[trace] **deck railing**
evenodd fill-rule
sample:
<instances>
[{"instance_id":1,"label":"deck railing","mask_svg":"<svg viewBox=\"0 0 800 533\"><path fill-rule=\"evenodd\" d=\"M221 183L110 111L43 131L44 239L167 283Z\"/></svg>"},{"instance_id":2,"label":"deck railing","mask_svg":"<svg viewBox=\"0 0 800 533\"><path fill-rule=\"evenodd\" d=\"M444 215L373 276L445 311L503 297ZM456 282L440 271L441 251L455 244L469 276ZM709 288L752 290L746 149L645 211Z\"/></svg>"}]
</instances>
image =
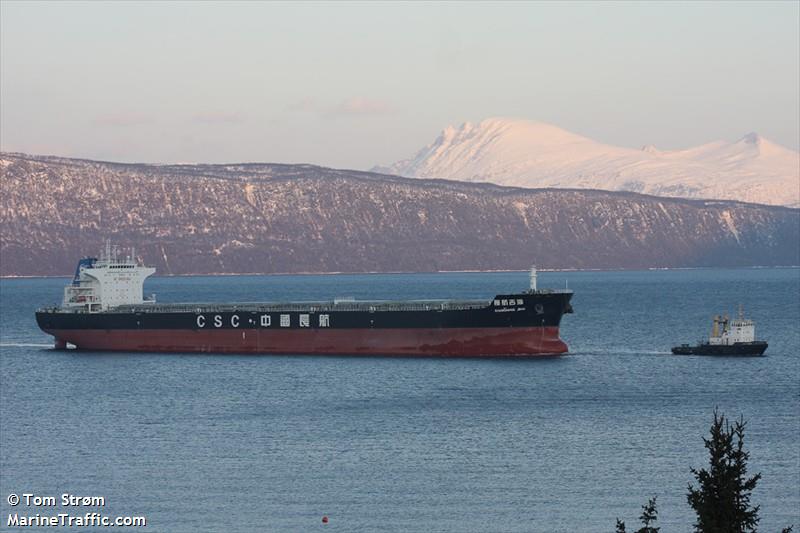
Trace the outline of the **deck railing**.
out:
<instances>
[{"instance_id":1,"label":"deck railing","mask_svg":"<svg viewBox=\"0 0 800 533\"><path fill-rule=\"evenodd\" d=\"M364 301L332 302L295 302L219 304L215 303L191 303L148 305L130 305L117 307L107 311L124 313L137 312L148 313L171 312L199 313L236 312L272 313L277 312L313 312L346 311L369 312L400 311L462 310L485 308L491 304L491 300L468 301L442 301L431 300L427 301Z\"/></svg>"},{"instance_id":2,"label":"deck railing","mask_svg":"<svg viewBox=\"0 0 800 533\"><path fill-rule=\"evenodd\" d=\"M470 310L491 307L494 299L485 300L420 300L398 301L383 300L371 301L355 301L347 300L312 302L247 302L231 304L219 303L184 303L164 304L148 303L123 305L103 310L104 313L209 313L245 312L262 313L291 312L322 312L345 311L368 312L403 311ZM89 312L83 309L65 309L54 307L39 309L40 312ZM554 289L538 289L535 294L553 294L570 293L573 291ZM523 294L532 294L529 291ZM517 298L522 294L516 294Z\"/></svg>"}]
</instances>

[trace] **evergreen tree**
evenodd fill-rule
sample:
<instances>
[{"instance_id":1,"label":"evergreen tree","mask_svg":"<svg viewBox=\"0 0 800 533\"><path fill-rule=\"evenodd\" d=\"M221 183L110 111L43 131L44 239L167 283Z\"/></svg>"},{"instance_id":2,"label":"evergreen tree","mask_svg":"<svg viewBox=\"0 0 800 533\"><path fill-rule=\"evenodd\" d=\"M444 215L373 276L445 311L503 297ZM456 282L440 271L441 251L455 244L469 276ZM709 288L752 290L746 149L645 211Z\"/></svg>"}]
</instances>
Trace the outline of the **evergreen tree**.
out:
<instances>
[{"instance_id":1,"label":"evergreen tree","mask_svg":"<svg viewBox=\"0 0 800 533\"><path fill-rule=\"evenodd\" d=\"M747 471L748 452L744 451L744 439L745 421L741 419L732 425L715 409L710 439L703 439L710 456L709 469L691 470L698 483L696 490L690 483L686 499L697 515L695 526L696 533L739 533L754 532L759 521L759 506L750 507L750 495L761 477L760 473L748 478Z\"/></svg>"},{"instance_id":2,"label":"evergreen tree","mask_svg":"<svg viewBox=\"0 0 800 533\"><path fill-rule=\"evenodd\" d=\"M648 503L642 506L643 511L639 518L644 526L633 533L659 533L660 529L651 525L657 521L656 496L648 500ZM626 527L624 522L617 519L616 528L616 533L626 533Z\"/></svg>"}]
</instances>

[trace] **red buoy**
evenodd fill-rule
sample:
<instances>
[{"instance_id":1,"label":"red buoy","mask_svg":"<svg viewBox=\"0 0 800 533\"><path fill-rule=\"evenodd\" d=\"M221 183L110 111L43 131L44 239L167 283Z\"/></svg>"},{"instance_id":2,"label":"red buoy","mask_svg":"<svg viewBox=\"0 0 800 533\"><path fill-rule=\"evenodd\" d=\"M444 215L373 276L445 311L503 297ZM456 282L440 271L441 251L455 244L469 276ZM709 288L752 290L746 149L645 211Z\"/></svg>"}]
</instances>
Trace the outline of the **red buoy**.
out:
<instances>
[{"instance_id":1,"label":"red buoy","mask_svg":"<svg viewBox=\"0 0 800 533\"><path fill-rule=\"evenodd\" d=\"M327 516L323 516L322 518L322 522L323 524L327 524L329 520Z\"/></svg>"}]
</instances>

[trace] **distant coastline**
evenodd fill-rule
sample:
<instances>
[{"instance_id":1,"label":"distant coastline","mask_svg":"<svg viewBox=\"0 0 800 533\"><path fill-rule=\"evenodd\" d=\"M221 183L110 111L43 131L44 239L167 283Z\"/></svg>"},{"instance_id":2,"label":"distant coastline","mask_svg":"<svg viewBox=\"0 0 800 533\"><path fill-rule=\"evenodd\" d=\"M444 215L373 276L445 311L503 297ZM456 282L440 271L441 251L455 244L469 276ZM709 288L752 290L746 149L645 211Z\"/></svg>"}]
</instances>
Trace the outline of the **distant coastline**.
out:
<instances>
[{"instance_id":1,"label":"distant coastline","mask_svg":"<svg viewBox=\"0 0 800 533\"><path fill-rule=\"evenodd\" d=\"M242 273L214 273L164 274L155 273L151 278L183 278L206 277L235 277L258 276L327 276L394 275L419 275L442 274L475 273L525 273L529 270L509 269L493 269L491 270L451 270L429 271L383 271L361 272L289 272L267 273L262 272ZM800 265L781 265L777 266L746 266L736 267L720 266L698 267L660 267L638 268L597 268L537 269L539 273L546 272L550 273L569 272L641 272L664 271L694 271L717 270L763 270L767 269L784 270L800 269ZM17 275L0 275L0 280L55 279L71 279L71 274L58 275L25 276Z\"/></svg>"}]
</instances>

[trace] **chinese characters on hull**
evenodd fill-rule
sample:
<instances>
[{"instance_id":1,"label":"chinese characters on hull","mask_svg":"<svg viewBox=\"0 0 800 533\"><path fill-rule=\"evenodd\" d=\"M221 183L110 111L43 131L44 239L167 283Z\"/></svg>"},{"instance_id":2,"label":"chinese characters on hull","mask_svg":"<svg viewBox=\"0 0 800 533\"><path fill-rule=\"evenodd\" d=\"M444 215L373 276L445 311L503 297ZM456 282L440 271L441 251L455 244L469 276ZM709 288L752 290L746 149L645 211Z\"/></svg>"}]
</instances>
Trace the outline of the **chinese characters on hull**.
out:
<instances>
[{"instance_id":1,"label":"chinese characters on hull","mask_svg":"<svg viewBox=\"0 0 800 533\"><path fill-rule=\"evenodd\" d=\"M262 328L268 328L273 327L272 314L261 314L256 322L251 318L247 324L238 314L233 314L228 317L224 317L220 314L211 315L207 317L205 314L197 314L195 322L197 329L232 327L232 328L260 326ZM311 314L299 314L297 317L297 323L300 328L311 328L312 323ZM279 314L278 321L279 327L284 328L290 328L292 325L292 314ZM317 314L317 328L326 328L330 327L330 314Z\"/></svg>"}]
</instances>

